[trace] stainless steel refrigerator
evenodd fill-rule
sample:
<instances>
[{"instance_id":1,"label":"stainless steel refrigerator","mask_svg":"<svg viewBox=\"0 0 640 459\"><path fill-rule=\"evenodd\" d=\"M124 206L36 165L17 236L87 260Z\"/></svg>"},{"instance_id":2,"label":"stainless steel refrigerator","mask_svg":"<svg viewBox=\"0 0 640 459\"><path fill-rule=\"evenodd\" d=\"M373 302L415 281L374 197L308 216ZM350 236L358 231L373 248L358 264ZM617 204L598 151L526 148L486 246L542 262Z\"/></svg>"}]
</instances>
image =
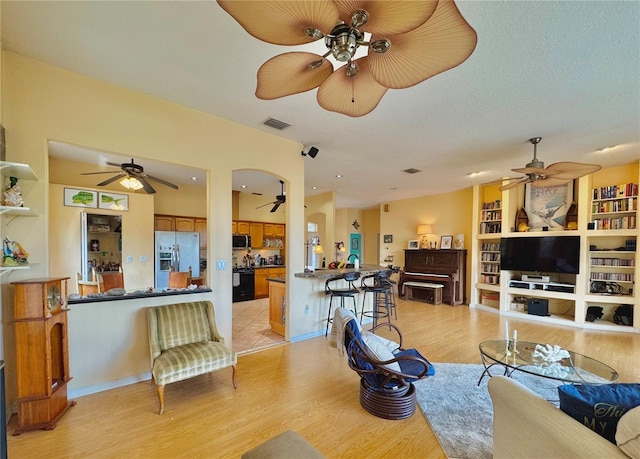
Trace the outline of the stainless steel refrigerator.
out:
<instances>
[{"instance_id":1,"label":"stainless steel refrigerator","mask_svg":"<svg viewBox=\"0 0 640 459\"><path fill-rule=\"evenodd\" d=\"M192 277L199 277L200 273L199 258L199 234L194 232L155 231L155 289L168 289L168 283L169 273L172 269L175 271L187 271L191 266Z\"/></svg>"}]
</instances>

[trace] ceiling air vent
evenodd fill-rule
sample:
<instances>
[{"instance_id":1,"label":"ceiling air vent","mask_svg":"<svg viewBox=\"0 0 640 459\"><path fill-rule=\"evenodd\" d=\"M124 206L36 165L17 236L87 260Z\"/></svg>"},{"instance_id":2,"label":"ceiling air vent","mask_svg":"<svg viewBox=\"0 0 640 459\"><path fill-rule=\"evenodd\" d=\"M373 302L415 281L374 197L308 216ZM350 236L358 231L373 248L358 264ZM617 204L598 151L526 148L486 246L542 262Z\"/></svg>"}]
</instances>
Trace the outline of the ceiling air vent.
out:
<instances>
[{"instance_id":1,"label":"ceiling air vent","mask_svg":"<svg viewBox=\"0 0 640 459\"><path fill-rule=\"evenodd\" d=\"M270 117L264 121L263 124L267 126L278 130L282 130L290 126L290 124L284 122Z\"/></svg>"},{"instance_id":2,"label":"ceiling air vent","mask_svg":"<svg viewBox=\"0 0 640 459\"><path fill-rule=\"evenodd\" d=\"M414 168L408 168L410 169L406 169L402 171L409 174L414 174L422 171Z\"/></svg>"}]
</instances>

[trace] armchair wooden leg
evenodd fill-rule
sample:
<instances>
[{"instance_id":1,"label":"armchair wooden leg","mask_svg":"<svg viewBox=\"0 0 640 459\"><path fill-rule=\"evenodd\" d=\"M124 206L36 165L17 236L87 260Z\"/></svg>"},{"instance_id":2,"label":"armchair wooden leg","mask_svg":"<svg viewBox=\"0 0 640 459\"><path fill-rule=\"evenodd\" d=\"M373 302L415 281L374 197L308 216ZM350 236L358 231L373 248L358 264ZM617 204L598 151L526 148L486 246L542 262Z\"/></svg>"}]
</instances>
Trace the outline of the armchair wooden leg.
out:
<instances>
[{"instance_id":1,"label":"armchair wooden leg","mask_svg":"<svg viewBox=\"0 0 640 459\"><path fill-rule=\"evenodd\" d=\"M232 375L232 382L235 389L237 389L238 388L236 380L236 365L233 365L232 368L233 368Z\"/></svg>"},{"instance_id":2,"label":"armchair wooden leg","mask_svg":"<svg viewBox=\"0 0 640 459\"><path fill-rule=\"evenodd\" d=\"M157 391L159 402L159 414L162 415L164 410L164 385L157 385Z\"/></svg>"}]
</instances>

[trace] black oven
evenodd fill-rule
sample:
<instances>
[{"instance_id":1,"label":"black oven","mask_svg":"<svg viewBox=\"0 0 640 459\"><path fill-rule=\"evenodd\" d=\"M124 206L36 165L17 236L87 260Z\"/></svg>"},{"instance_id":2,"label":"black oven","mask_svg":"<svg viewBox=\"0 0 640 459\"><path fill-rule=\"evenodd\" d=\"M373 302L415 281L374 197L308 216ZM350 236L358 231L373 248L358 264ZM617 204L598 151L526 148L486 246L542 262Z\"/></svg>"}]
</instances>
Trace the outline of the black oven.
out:
<instances>
[{"instance_id":1,"label":"black oven","mask_svg":"<svg viewBox=\"0 0 640 459\"><path fill-rule=\"evenodd\" d=\"M232 273L233 281L233 302L237 302L253 300L255 295L254 282L254 270L251 268L234 268Z\"/></svg>"}]
</instances>

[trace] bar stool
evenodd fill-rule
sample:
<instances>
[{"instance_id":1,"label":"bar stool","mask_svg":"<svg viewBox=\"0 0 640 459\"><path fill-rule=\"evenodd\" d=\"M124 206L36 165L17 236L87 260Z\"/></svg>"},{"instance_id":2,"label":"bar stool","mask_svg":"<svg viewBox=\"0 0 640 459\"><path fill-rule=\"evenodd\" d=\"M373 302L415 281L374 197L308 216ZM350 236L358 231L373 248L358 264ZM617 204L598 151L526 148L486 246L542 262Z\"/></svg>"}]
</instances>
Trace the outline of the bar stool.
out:
<instances>
[{"instance_id":1,"label":"bar stool","mask_svg":"<svg viewBox=\"0 0 640 459\"><path fill-rule=\"evenodd\" d=\"M391 301L392 291L390 287L392 284L387 280L391 274L391 270L380 271L380 272L363 277L361 283L361 288L364 294L361 312L361 324L364 316L373 318L373 327L377 326L378 319L383 318L391 319ZM373 296L372 302L373 306L372 311L365 311L366 294L370 292Z\"/></svg>"},{"instance_id":2,"label":"bar stool","mask_svg":"<svg viewBox=\"0 0 640 459\"><path fill-rule=\"evenodd\" d=\"M345 274L327 279L325 283L325 295L330 295L330 298L325 335L327 337L329 324L332 320L331 311L332 313L332 302L335 297L340 298L340 305L343 309L345 306L345 298L351 298L353 302L353 311L357 318L357 308L355 296L360 292L353 282L360 278L360 272L347 272ZM343 280L347 283L347 287L339 288L331 287L331 284Z\"/></svg>"},{"instance_id":3,"label":"bar stool","mask_svg":"<svg viewBox=\"0 0 640 459\"><path fill-rule=\"evenodd\" d=\"M400 270L397 268L392 268L388 270L381 272L381 282L387 284L389 288L390 294L389 303L390 311L393 312L394 317L397 321L396 295L396 288L397 282L391 278L391 274L392 275Z\"/></svg>"}]
</instances>

